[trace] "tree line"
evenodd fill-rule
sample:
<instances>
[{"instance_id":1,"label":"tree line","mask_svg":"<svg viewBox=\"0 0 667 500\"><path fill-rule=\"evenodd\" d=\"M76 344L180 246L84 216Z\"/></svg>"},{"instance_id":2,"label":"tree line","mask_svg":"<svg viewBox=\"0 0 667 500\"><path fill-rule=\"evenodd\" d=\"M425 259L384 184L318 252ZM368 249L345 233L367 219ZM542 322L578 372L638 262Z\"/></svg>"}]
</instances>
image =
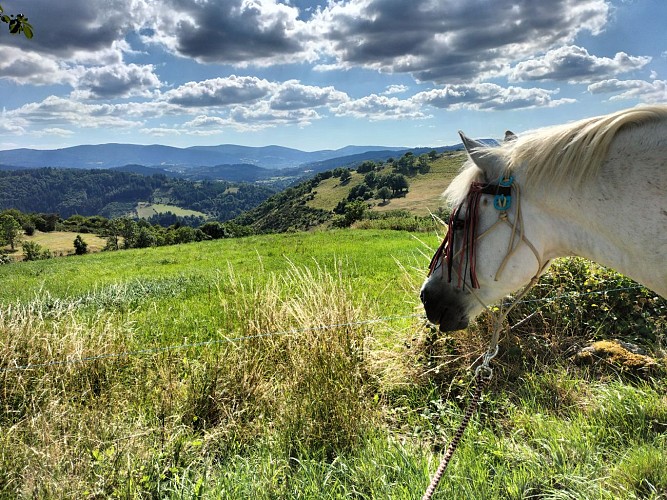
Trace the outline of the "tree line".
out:
<instances>
[{"instance_id":1,"label":"tree line","mask_svg":"<svg viewBox=\"0 0 667 500\"><path fill-rule=\"evenodd\" d=\"M209 219L220 221L229 220L258 205L274 193L270 188L248 184L234 184L224 181L191 181L170 178L162 174L148 176L132 173L110 170L89 170L50 168L0 171L0 210L13 208L25 212L56 213L65 218L78 214L86 216L102 215L108 218L118 217L132 211L138 202L162 202L205 213Z\"/></svg>"},{"instance_id":2,"label":"tree line","mask_svg":"<svg viewBox=\"0 0 667 500\"><path fill-rule=\"evenodd\" d=\"M0 264L6 264L13 260L10 256L22 248L24 260L39 260L53 257L52 252L26 237L34 235L36 231L46 232L63 231L72 233L72 248L75 255L88 253L88 244L85 240L87 234L95 234L107 240L104 250L110 251L134 248L143 248L178 244L215 239L245 236L251 234L251 230L233 222L208 221L198 227L194 227L178 223L166 227L158 224L152 224L144 219L135 220L129 217L107 218L98 215L87 217L76 214L64 220L54 213L24 213L15 209L0 211Z\"/></svg>"}]
</instances>

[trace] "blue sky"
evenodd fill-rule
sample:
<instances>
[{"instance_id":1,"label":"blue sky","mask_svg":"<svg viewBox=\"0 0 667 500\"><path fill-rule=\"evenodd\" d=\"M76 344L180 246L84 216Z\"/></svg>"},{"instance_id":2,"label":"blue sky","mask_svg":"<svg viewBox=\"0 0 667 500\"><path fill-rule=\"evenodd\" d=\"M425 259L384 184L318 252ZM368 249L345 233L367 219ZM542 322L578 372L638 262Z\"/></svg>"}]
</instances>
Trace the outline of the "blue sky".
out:
<instances>
[{"instance_id":1,"label":"blue sky","mask_svg":"<svg viewBox=\"0 0 667 500\"><path fill-rule=\"evenodd\" d=\"M458 128L475 137L502 137L506 128L518 132L649 103L667 103L667 1L659 0L281 0L0 0L7 13L25 13L36 33L32 41L0 30L0 150L24 147L43 149L102 143L164 144L182 147L231 143L252 146L276 144L305 150L334 149L347 145L436 146L456 143Z\"/></svg>"}]
</instances>

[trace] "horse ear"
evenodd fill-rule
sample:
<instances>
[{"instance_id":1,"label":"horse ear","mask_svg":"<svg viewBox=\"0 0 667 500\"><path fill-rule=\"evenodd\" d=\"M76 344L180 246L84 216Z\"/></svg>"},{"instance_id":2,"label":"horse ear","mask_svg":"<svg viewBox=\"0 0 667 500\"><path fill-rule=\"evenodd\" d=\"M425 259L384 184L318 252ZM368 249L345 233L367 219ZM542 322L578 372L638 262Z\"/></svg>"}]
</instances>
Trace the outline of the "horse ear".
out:
<instances>
[{"instance_id":1,"label":"horse ear","mask_svg":"<svg viewBox=\"0 0 667 500\"><path fill-rule=\"evenodd\" d=\"M468 154L475 164L484 171L488 178L489 174L495 171L495 163L493 157L488 154L488 146L476 140L469 138L461 131L458 132L463 142L463 144Z\"/></svg>"},{"instance_id":2,"label":"horse ear","mask_svg":"<svg viewBox=\"0 0 667 500\"><path fill-rule=\"evenodd\" d=\"M518 139L518 137L512 131L508 130L506 132L505 130L504 142L510 142Z\"/></svg>"},{"instance_id":3,"label":"horse ear","mask_svg":"<svg viewBox=\"0 0 667 500\"><path fill-rule=\"evenodd\" d=\"M487 146L480 142L473 139L467 137L463 132L459 130L458 132L462 140L464 146L468 154L472 156L475 150L482 149L486 148Z\"/></svg>"}]
</instances>

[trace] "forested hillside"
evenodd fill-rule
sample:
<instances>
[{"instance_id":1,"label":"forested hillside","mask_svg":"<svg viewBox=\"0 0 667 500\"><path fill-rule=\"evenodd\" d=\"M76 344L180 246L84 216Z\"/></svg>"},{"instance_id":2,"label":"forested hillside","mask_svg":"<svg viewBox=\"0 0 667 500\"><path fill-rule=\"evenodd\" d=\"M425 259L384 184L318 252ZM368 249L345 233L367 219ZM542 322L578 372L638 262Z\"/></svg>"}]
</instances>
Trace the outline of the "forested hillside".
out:
<instances>
[{"instance_id":1,"label":"forested hillside","mask_svg":"<svg viewBox=\"0 0 667 500\"><path fill-rule=\"evenodd\" d=\"M308 230L318 226L348 227L355 223L368 227L420 230L426 226L431 227L431 213L436 213L442 206L441 194L458 171L465 158L462 153L454 151L442 153L432 150L417 156L409 151L399 158L385 161L366 160L351 168L339 168L319 173L297 185L277 193L256 207L240 215L233 221L255 233L263 233Z\"/></svg>"},{"instance_id":2,"label":"forested hillside","mask_svg":"<svg viewBox=\"0 0 667 500\"><path fill-rule=\"evenodd\" d=\"M223 221L228 220L258 205L274 192L269 188L247 184L235 184L223 181L206 181L196 182L170 178L164 175L147 176L126 172L107 170L83 170L44 168L26 170L0 171L0 210L14 208L24 212L58 213L63 219L75 214L84 215L101 215L109 218L129 214L139 202L164 203L202 212L212 219Z\"/></svg>"}]
</instances>

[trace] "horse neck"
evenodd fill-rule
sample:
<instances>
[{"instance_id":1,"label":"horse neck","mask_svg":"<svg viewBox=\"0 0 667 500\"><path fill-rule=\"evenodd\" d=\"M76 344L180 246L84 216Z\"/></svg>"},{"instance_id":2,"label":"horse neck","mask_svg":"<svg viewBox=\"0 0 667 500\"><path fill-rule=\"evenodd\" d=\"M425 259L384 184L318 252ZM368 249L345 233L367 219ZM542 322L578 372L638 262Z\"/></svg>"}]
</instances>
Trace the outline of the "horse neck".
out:
<instances>
[{"instance_id":1,"label":"horse neck","mask_svg":"<svg viewBox=\"0 0 667 500\"><path fill-rule=\"evenodd\" d=\"M667 208L664 194L667 190L667 170L664 165L667 151L658 149L643 152L629 151L627 141L614 146L598 175L577 186L524 187L522 191L527 235L533 232L540 235L540 245L544 260L573 255L580 256L610 267L638 281L659 293L667 296L667 269L664 264L667 258ZM632 154L635 159L632 165L628 165L628 154Z\"/></svg>"}]
</instances>

